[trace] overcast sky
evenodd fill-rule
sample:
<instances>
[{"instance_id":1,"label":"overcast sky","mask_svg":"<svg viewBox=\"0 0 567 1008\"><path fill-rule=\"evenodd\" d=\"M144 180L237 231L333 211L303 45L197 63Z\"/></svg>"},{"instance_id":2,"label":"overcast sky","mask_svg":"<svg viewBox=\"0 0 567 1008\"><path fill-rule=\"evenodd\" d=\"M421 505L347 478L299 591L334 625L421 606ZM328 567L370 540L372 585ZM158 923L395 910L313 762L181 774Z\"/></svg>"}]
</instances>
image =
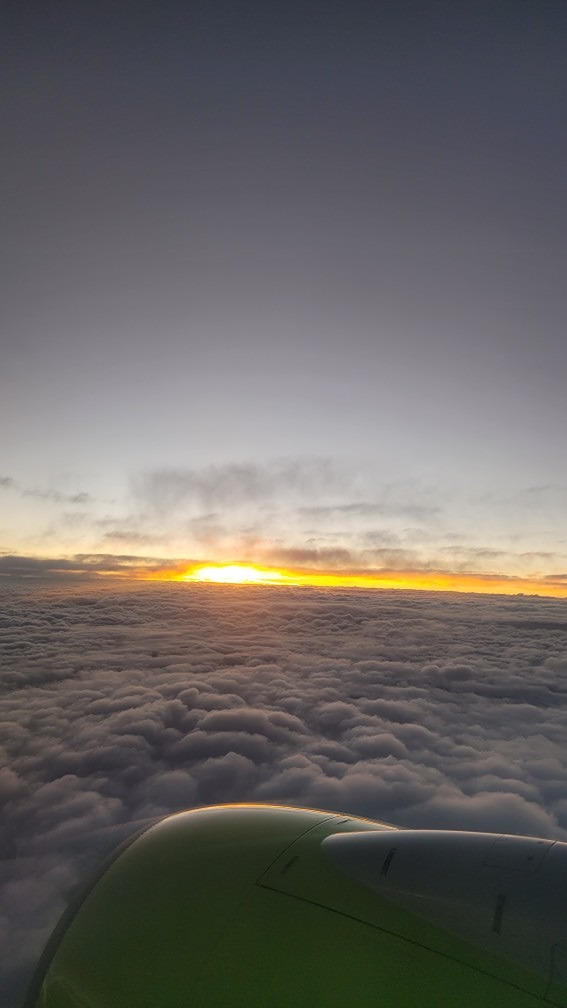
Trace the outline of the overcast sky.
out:
<instances>
[{"instance_id":1,"label":"overcast sky","mask_svg":"<svg viewBox=\"0 0 567 1008\"><path fill-rule=\"evenodd\" d=\"M565 308L565 175L567 95L567 8L562 0L475 2L229 2L45 4L6 5L2 19L5 189L1 364L0 548L4 554L50 557L89 553L276 562L303 549L306 565L448 569L541 577L566 573L564 437L567 426Z\"/></svg>"},{"instance_id":2,"label":"overcast sky","mask_svg":"<svg viewBox=\"0 0 567 1008\"><path fill-rule=\"evenodd\" d=\"M567 617L565 600L421 593L133 583L118 589L54 580L0 585L0 982L3 1008L19 1008L19 997L51 928L76 888L104 854L148 818L203 804L242 801L276 802L329 809L409 826L518 833L567 840Z\"/></svg>"}]
</instances>

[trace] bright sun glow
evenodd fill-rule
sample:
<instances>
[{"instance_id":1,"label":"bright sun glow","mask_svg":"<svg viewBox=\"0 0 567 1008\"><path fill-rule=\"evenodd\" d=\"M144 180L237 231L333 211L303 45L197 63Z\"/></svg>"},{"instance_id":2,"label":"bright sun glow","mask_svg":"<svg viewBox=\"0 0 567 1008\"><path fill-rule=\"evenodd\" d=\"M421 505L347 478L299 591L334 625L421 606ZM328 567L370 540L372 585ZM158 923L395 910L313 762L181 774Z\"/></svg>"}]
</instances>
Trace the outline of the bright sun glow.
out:
<instances>
[{"instance_id":1,"label":"bright sun glow","mask_svg":"<svg viewBox=\"0 0 567 1008\"><path fill-rule=\"evenodd\" d=\"M478 575L446 572L394 571L346 571L342 573L333 571L275 571L268 568L259 568L250 563L206 563L182 572L172 572L168 577L158 576L161 581L173 580L205 584L230 585L280 585L319 588L404 589L439 592L480 592L492 595L516 595L520 593L565 598L567 594L567 585L558 582L532 581L523 578L485 577Z\"/></svg>"},{"instance_id":2,"label":"bright sun glow","mask_svg":"<svg viewBox=\"0 0 567 1008\"><path fill-rule=\"evenodd\" d=\"M284 576L276 571L258 568L250 565L232 564L228 565L209 565L196 568L190 573L184 575L183 580L189 581L240 584L270 584L282 581Z\"/></svg>"},{"instance_id":3,"label":"bright sun glow","mask_svg":"<svg viewBox=\"0 0 567 1008\"><path fill-rule=\"evenodd\" d=\"M532 580L510 576L486 576L463 572L403 570L365 571L278 570L240 563L227 564L205 564L171 572L145 575L151 579L184 581L194 583L209 583L243 585L274 585L295 587L427 590L513 595L520 593L554 597L567 597L567 585L559 580Z\"/></svg>"}]
</instances>

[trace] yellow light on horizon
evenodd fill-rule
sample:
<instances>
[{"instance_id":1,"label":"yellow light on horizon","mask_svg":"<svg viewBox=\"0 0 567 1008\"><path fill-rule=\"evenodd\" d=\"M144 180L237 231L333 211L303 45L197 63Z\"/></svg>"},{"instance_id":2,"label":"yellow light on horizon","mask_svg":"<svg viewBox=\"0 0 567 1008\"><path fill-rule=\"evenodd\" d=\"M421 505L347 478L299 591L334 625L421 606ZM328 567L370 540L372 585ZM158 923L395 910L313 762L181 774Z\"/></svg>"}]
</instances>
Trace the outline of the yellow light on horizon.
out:
<instances>
[{"instance_id":1,"label":"yellow light on horizon","mask_svg":"<svg viewBox=\"0 0 567 1008\"><path fill-rule=\"evenodd\" d=\"M543 579L532 579L509 575L486 575L469 572L402 570L385 570L380 572L369 570L332 571L316 570L278 570L246 564L235 563L231 564L206 564L176 572L165 577L158 575L158 579L197 583L327 588L438 591L500 595L530 594L551 597L567 597L567 584Z\"/></svg>"},{"instance_id":2,"label":"yellow light on horizon","mask_svg":"<svg viewBox=\"0 0 567 1008\"><path fill-rule=\"evenodd\" d=\"M189 581L232 584L269 584L278 583L284 580L284 575L277 571L259 568L251 565L237 564L225 564L221 565L207 565L195 568L192 572L184 575L182 580Z\"/></svg>"}]
</instances>

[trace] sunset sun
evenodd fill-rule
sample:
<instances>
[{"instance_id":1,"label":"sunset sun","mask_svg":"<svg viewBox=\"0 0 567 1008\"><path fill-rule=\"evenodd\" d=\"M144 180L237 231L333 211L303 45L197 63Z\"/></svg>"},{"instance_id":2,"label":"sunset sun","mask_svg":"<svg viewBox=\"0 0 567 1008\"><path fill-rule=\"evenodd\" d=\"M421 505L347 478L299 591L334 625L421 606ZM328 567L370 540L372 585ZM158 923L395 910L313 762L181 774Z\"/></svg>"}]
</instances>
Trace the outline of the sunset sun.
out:
<instances>
[{"instance_id":1,"label":"sunset sun","mask_svg":"<svg viewBox=\"0 0 567 1008\"><path fill-rule=\"evenodd\" d=\"M251 565L237 564L227 564L225 565L209 565L198 567L184 576L183 580L189 581L234 584L269 584L281 582L284 578L282 574L276 571L259 568Z\"/></svg>"}]
</instances>

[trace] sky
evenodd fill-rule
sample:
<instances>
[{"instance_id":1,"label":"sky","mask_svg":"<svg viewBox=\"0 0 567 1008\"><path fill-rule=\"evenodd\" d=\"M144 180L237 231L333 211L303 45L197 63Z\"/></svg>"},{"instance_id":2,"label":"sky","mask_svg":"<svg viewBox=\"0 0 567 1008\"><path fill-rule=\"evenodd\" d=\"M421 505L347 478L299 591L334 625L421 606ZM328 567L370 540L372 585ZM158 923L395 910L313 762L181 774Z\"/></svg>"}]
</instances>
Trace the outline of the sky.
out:
<instances>
[{"instance_id":1,"label":"sky","mask_svg":"<svg viewBox=\"0 0 567 1008\"><path fill-rule=\"evenodd\" d=\"M0 986L3 1008L18 1008L39 954L60 913L107 853L153 818L195 806L228 802L269 802L327 809L409 827L514 833L567 841L567 613L564 599L416 591L381 591L127 581L64 580L54 577L0 583Z\"/></svg>"},{"instance_id":2,"label":"sky","mask_svg":"<svg viewBox=\"0 0 567 1008\"><path fill-rule=\"evenodd\" d=\"M567 591L565 433L567 357L565 333L567 9L562 0L475 2L224 2L29 3L2 7L3 174L3 289L0 331L0 572L10 578L56 570L178 575L201 563L246 563L293 571L375 576L376 583L565 595Z\"/></svg>"}]
</instances>

